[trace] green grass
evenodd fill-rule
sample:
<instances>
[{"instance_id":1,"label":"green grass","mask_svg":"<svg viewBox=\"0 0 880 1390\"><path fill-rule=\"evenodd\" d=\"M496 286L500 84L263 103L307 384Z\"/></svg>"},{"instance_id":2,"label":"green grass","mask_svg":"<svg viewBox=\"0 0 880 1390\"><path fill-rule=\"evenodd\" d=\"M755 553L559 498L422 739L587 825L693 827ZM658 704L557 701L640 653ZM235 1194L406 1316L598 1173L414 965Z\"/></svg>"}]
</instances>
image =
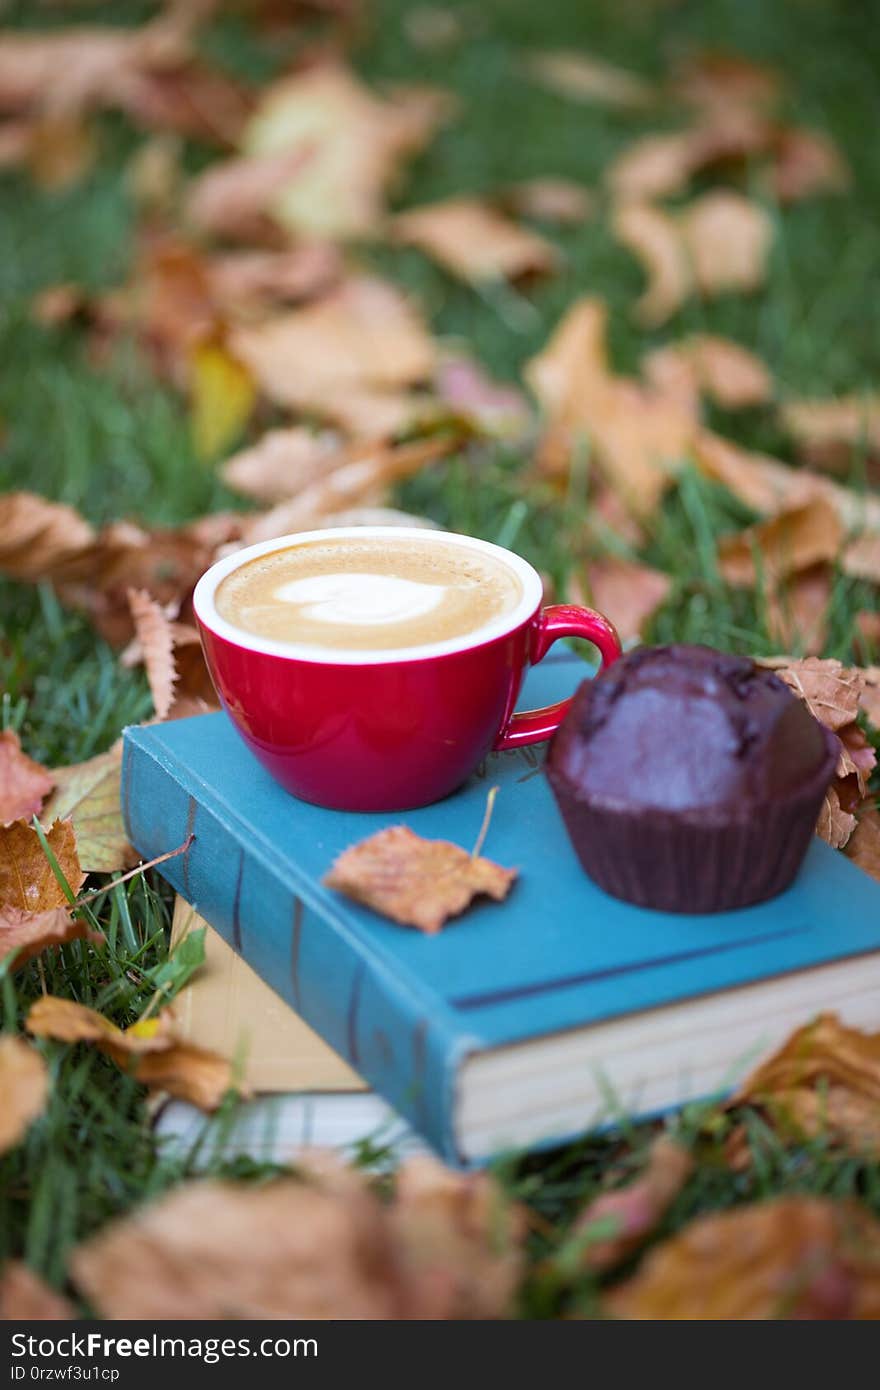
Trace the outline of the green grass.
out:
<instances>
[{"instance_id":1,"label":"green grass","mask_svg":"<svg viewBox=\"0 0 880 1390\"><path fill-rule=\"evenodd\" d=\"M853 194L774 212L778 231L768 286L758 296L689 304L661 334L636 332L629 312L642 283L639 268L612 238L603 216L556 237L568 260L564 272L522 295L487 298L456 284L416 253L375 248L364 257L418 295L440 334L466 343L497 375L513 380L575 294L598 293L609 302L613 360L630 371L648 347L698 329L729 334L761 354L786 392L822 395L880 381L876 231L880 210L880 168L872 139L880 117L880 34L874 4L828 0L734 0L666 6L569 1L489 0L448 5L461 17L463 41L442 53L419 52L407 38L405 0L380 3L356 59L376 79L437 82L458 92L462 114L418 160L399 192L400 206L552 173L597 183L604 164L651 122L563 101L524 79L518 61L528 47L583 46L649 75L691 43L732 48L778 65L790 78L790 114L832 132L855 172ZM101 164L80 186L62 194L42 194L17 175L0 177L0 489L27 487L79 507L94 523L123 516L169 525L234 502L210 469L194 458L184 403L156 379L132 348L103 370L93 368L77 330L43 330L30 321L29 302L42 287L71 279L96 289L119 283L127 271L134 220L121 173L138 137L120 119L101 122ZM107 1060L80 1048L45 1045L54 1083L49 1107L22 1147L0 1160L0 1257L19 1253L61 1286L69 1246L113 1216L180 1179L189 1165L156 1151L141 1090ZM143 674L125 670L84 620L61 609L51 591L0 582L2 723L17 729L28 752L50 765L77 762L111 745L121 727L150 712ZM155 994L157 973L179 985L185 968L166 965L169 897L159 878L116 886L91 906L108 946L92 951L77 942L0 981L2 1028L15 1031L43 986L104 1009L121 1024L134 1020ZM699 640L756 654L774 649L753 596L729 591L718 579L716 537L751 519L731 497L688 472L653 523L644 557L674 575L674 592L653 626L656 640ZM582 517L577 504L523 485L523 458L505 449L473 446L403 488L400 502L455 527L513 545L563 584ZM619 1132L502 1168L503 1180L541 1217L522 1308L533 1316L595 1309L596 1286L580 1275L565 1231L573 1211L614 1172L637 1172L652 1129L623 1123ZM755 1162L748 1174L732 1174L723 1160L728 1118L703 1106L674 1121L699 1154L697 1171L663 1224L669 1231L703 1211L783 1190L858 1194L880 1213L879 1168L835 1155L820 1141L798 1149L783 1146L754 1116L750 1120ZM279 60L270 44L234 17L217 25L204 40L213 59L262 80ZM32 26L59 23L63 15L133 23L151 12L144 3L85 4L60 10L34 1L3 6L4 22ZM789 447L770 409L715 421L730 438L789 457ZM866 587L839 579L827 653L851 659L853 615L872 600ZM238 1163L240 1177L260 1177L261 1171Z\"/></svg>"}]
</instances>

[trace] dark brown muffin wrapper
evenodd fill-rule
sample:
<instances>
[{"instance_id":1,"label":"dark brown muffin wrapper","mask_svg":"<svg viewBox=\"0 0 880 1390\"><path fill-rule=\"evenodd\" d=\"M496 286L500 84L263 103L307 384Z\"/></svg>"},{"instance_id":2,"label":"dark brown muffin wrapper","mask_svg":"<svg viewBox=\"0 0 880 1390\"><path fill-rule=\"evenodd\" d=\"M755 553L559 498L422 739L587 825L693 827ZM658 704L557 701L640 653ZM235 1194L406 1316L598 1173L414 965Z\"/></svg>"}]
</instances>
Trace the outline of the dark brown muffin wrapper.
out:
<instances>
[{"instance_id":1,"label":"dark brown muffin wrapper","mask_svg":"<svg viewBox=\"0 0 880 1390\"><path fill-rule=\"evenodd\" d=\"M826 790L834 774L839 752L838 740L828 734L828 759L797 793L749 808L724 823L701 821L696 813L686 816L655 809L614 809L578 796L561 773L548 765L547 775L575 851L587 875L608 894L646 908L685 914L709 913L746 907L776 896L791 884L807 852Z\"/></svg>"}]
</instances>

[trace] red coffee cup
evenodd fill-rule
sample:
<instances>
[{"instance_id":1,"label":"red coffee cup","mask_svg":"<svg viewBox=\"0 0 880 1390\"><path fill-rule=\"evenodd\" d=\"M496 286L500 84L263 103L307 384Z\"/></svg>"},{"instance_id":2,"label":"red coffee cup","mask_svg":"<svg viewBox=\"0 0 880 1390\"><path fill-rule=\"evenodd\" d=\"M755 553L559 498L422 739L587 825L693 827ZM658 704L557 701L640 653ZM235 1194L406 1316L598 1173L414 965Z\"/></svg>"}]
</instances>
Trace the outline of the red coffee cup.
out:
<instances>
[{"instance_id":1,"label":"red coffee cup","mask_svg":"<svg viewBox=\"0 0 880 1390\"><path fill-rule=\"evenodd\" d=\"M362 811L406 810L441 799L462 784L491 749L508 749L549 739L565 715L570 700L528 712L513 712L525 669L539 661L558 637L580 637L595 643L606 666L621 654L613 624L595 611L565 604L541 608L542 582L536 570L518 555L476 538L419 528L354 527L298 533L244 548L215 563L197 583L193 602L208 665L221 702L250 749L282 786L300 798L329 808ZM522 585L522 599L513 611L469 634L425 645L396 650L350 651L301 646L250 634L220 617L214 601L218 585L230 572L254 558L301 544L368 536L396 542L436 541L490 553L513 570Z\"/></svg>"}]
</instances>

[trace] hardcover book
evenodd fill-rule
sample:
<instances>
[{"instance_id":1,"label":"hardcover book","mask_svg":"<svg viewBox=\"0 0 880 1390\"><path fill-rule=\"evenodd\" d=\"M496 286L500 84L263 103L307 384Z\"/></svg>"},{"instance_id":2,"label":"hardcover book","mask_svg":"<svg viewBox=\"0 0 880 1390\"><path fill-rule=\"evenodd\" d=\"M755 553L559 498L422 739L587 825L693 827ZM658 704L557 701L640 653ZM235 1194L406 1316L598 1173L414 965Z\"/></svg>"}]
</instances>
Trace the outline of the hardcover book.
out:
<instances>
[{"instance_id":1,"label":"hardcover book","mask_svg":"<svg viewBox=\"0 0 880 1390\"><path fill-rule=\"evenodd\" d=\"M836 851L816 839L794 884L784 895L745 910L688 917L641 909L608 897L585 876L574 855L542 772L543 750L535 747L492 756L461 791L435 805L396 816L329 811L298 801L282 790L253 759L223 713L125 731L122 805L130 840L146 859L170 852L192 838L186 851L164 862L160 871L328 1044L452 1163L482 1163L501 1150L554 1144L623 1114L646 1115L726 1090L758 1056L821 1009L837 1009L849 1024L875 1026L880 1010L880 886ZM420 835L472 846L481 827L489 788L499 786L484 853L521 874L506 901L478 903L434 937L401 927L324 887L322 879L341 850L390 824L404 823ZM541 704L570 694L587 669L571 654L552 655L530 673L521 703Z\"/></svg>"}]
</instances>

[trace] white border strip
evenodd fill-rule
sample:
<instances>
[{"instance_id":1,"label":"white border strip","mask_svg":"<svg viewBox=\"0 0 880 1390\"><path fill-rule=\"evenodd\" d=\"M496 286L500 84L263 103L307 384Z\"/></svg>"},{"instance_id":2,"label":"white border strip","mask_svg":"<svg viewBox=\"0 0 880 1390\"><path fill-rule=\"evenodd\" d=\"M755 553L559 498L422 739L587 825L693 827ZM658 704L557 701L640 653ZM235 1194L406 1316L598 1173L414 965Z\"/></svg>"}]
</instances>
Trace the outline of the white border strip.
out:
<instances>
[{"instance_id":1,"label":"white border strip","mask_svg":"<svg viewBox=\"0 0 880 1390\"><path fill-rule=\"evenodd\" d=\"M532 616L541 605L543 586L537 571L520 556L492 543L457 533L429 530L422 527L365 527L328 528L291 534L237 550L212 565L199 580L193 594L194 610L201 623L219 637L247 650L280 657L328 665L378 665L433 658L476 648L515 630ZM512 569L522 583L523 597L514 610L472 634L418 646L370 651L326 648L264 638L233 625L219 615L215 603L215 593L221 581L241 565L272 552L324 540L386 538L390 540L406 539L426 544L442 543L491 554Z\"/></svg>"}]
</instances>

